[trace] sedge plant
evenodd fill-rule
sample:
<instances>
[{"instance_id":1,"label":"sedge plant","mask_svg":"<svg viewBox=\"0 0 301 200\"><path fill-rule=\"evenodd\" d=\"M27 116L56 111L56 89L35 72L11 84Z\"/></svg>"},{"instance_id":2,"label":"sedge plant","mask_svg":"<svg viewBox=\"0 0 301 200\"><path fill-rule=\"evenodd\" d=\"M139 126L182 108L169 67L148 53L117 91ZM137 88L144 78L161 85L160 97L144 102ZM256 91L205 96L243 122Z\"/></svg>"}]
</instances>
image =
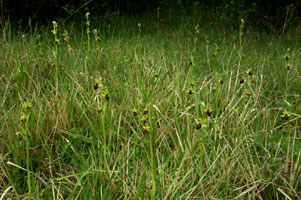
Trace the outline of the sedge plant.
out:
<instances>
[{"instance_id":1,"label":"sedge plant","mask_svg":"<svg viewBox=\"0 0 301 200\"><path fill-rule=\"evenodd\" d=\"M28 194L27 199L31 200L32 188L32 178L30 163L30 141L29 124L30 113L33 105L32 104L32 103L29 99L22 103L22 111L20 119L21 122L24 123L24 127L23 127L21 132L17 132L16 135L25 138L26 148L25 146L26 152L26 164L27 178Z\"/></svg>"},{"instance_id":2,"label":"sedge plant","mask_svg":"<svg viewBox=\"0 0 301 200\"><path fill-rule=\"evenodd\" d=\"M148 135L149 139L149 146L150 160L151 172L152 180L151 199L155 199L156 195L156 175L154 155L154 140L155 142L154 133L154 128L153 126L155 125L153 121L153 108L152 104L148 104L146 108L144 109L142 118L143 128L143 134L146 135L144 134Z\"/></svg>"},{"instance_id":3,"label":"sedge plant","mask_svg":"<svg viewBox=\"0 0 301 200\"><path fill-rule=\"evenodd\" d=\"M54 36L54 44L55 46L52 52L53 52L54 61L55 69L55 81L56 95L58 95L58 87L59 83L58 72L58 46L60 42L58 38L57 32L58 30L58 25L56 21L53 21L53 28L52 33Z\"/></svg>"}]
</instances>

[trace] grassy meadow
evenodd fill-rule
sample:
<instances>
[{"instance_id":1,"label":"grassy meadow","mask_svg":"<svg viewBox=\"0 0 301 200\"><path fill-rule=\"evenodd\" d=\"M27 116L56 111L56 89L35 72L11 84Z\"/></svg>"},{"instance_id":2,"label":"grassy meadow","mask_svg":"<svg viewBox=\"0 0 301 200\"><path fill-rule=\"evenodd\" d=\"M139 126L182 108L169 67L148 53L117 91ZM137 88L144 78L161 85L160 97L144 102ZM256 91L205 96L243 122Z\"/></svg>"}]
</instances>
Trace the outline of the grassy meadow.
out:
<instances>
[{"instance_id":1,"label":"grassy meadow","mask_svg":"<svg viewBox=\"0 0 301 200\"><path fill-rule=\"evenodd\" d=\"M301 199L300 143L301 91L301 40L300 27L290 27L285 30L269 34L256 30L240 19L237 27L230 26L209 13L174 13L157 10L152 13L141 16L112 16L106 20L96 19L93 13L83 16L81 22L51 23L47 26L21 27L7 23L2 24L0 40L0 180L1 199L261 199Z\"/></svg>"}]
</instances>

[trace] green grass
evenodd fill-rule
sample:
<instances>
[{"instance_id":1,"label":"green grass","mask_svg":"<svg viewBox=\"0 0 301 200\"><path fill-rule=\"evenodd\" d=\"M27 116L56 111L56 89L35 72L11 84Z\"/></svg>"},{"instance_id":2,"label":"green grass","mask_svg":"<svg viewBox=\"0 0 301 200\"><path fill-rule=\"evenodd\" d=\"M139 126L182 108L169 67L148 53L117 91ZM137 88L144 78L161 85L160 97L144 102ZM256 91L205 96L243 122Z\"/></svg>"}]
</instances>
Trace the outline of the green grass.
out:
<instances>
[{"instance_id":1,"label":"green grass","mask_svg":"<svg viewBox=\"0 0 301 200\"><path fill-rule=\"evenodd\" d=\"M297 199L301 197L300 172L300 150L301 82L300 78L301 46L300 30L292 28L282 35L269 35L254 31L246 24L240 31L224 26L212 17L205 15L199 20L182 14L174 16L168 13L152 13L144 17L115 17L110 24L91 20L87 37L86 22L67 25L59 24L56 37L60 40L57 45L51 32L52 26L32 29L28 32L12 29L8 23L2 28L0 70L0 156L0 190L7 199L192 199ZM93 34L94 27L98 29L99 41ZM64 41L64 30L68 31L69 40Z\"/></svg>"}]
</instances>

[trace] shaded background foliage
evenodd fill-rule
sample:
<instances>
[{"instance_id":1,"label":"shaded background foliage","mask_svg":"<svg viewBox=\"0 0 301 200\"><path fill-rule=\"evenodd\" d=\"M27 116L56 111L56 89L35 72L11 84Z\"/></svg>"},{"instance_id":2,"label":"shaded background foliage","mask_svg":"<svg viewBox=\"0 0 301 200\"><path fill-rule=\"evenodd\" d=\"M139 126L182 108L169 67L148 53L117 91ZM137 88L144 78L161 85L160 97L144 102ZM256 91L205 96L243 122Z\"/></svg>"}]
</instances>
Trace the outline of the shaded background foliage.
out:
<instances>
[{"instance_id":1,"label":"shaded background foliage","mask_svg":"<svg viewBox=\"0 0 301 200\"><path fill-rule=\"evenodd\" d=\"M94 15L99 17L112 14L117 15L142 14L153 10L158 7L164 7L175 9L196 9L201 6L206 7L218 17L216 18L225 19L233 24L238 24L241 18L244 18L251 25L265 29L268 28L280 28L285 22L292 23L300 22L300 16L301 5L299 0L275 0L271 1L253 0L181 0L161 0L76 0L0 0L1 4L1 22L10 19L10 21L19 21L34 23L43 23L54 19L58 21L65 19L69 17L73 19L79 17L83 16L83 13L89 11Z\"/></svg>"}]
</instances>

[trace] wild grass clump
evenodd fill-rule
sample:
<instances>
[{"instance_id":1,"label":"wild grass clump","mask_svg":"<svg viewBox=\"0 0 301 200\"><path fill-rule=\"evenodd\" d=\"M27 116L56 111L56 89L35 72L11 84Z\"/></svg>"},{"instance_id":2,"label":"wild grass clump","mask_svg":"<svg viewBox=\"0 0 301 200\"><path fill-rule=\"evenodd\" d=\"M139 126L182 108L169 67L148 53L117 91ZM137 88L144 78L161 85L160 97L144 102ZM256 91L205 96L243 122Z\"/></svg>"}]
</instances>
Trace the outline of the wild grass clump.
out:
<instances>
[{"instance_id":1,"label":"wild grass clump","mask_svg":"<svg viewBox=\"0 0 301 200\"><path fill-rule=\"evenodd\" d=\"M3 198L18 199L163 199L285 199L298 199L300 195L300 119L301 113L300 38L294 28L279 36L259 34L250 30L243 19L240 29L236 31L218 24L206 24L206 16L196 22L195 18L185 18L187 23L175 23L184 21L159 9L145 17L120 17L108 24L97 25L87 12L83 24L62 25L53 21L53 26L29 32L13 31L8 23L2 28L0 70L0 143L1 147L0 188Z\"/></svg>"}]
</instances>

